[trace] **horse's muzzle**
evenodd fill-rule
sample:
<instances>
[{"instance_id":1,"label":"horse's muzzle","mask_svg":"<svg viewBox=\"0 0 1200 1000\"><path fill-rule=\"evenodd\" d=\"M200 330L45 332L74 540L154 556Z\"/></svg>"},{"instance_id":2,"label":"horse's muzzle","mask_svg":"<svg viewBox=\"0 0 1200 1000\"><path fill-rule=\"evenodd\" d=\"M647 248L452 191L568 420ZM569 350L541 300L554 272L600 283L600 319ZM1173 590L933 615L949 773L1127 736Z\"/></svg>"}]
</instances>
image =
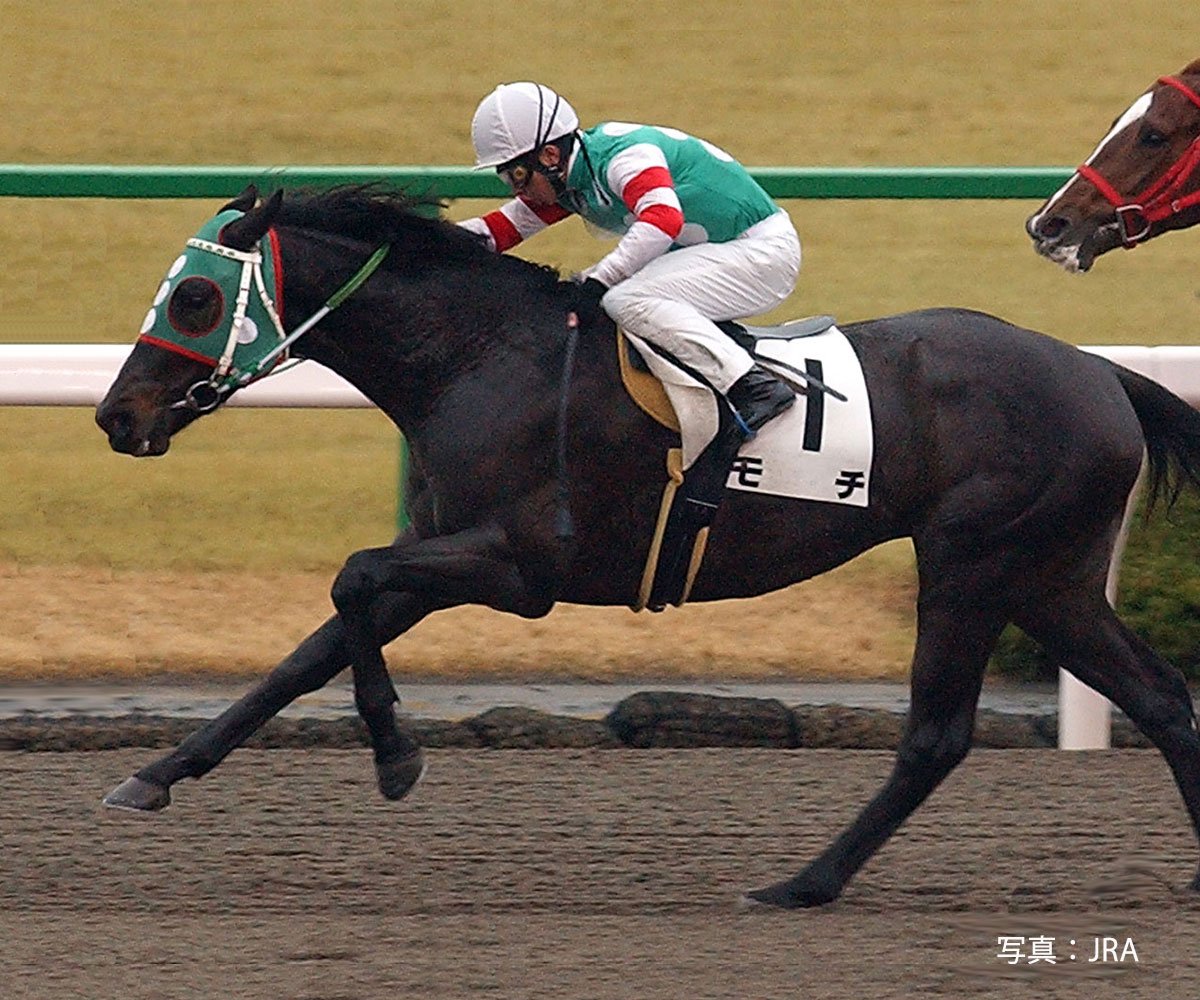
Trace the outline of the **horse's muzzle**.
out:
<instances>
[{"instance_id":1,"label":"horse's muzzle","mask_svg":"<svg viewBox=\"0 0 1200 1000\"><path fill-rule=\"evenodd\" d=\"M1085 273L1090 270L1097 258L1124 244L1123 234L1116 220L1110 213L1108 218L1092 218L1075 223L1067 216L1058 214L1036 213L1026 220L1025 228L1037 253L1072 273Z\"/></svg>"},{"instance_id":2,"label":"horse's muzzle","mask_svg":"<svg viewBox=\"0 0 1200 1000\"><path fill-rule=\"evenodd\" d=\"M153 422L138 419L133 409L112 404L105 400L97 409L95 420L106 434L111 448L115 452L136 457L149 457L165 454L170 447L170 435L165 429L155 426Z\"/></svg>"}]
</instances>

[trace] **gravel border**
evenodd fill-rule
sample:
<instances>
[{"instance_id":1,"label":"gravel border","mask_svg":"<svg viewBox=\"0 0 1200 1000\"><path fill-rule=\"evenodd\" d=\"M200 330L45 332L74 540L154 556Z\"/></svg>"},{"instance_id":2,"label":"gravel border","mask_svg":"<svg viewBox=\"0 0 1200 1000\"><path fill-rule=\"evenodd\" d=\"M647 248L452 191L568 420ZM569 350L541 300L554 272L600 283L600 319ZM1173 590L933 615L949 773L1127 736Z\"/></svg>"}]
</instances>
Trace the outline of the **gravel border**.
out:
<instances>
[{"instance_id":1,"label":"gravel border","mask_svg":"<svg viewBox=\"0 0 1200 1000\"><path fill-rule=\"evenodd\" d=\"M841 706L786 706L779 700L646 690L621 700L603 720L557 715L523 707L497 707L460 721L413 718L405 720L426 748L529 749L757 747L783 749L895 749L906 717L886 710ZM171 748L210 720L135 712L121 717L101 717L78 714L54 717L31 713L0 720L0 751L79 751L127 748ZM256 748L354 748L368 745L365 731L357 717L337 719L274 718L244 744ZM984 710L978 711L973 745L990 748L1054 748L1057 741L1057 714L1023 715ZM1146 747L1150 745L1122 715L1113 717L1112 744L1113 748Z\"/></svg>"}]
</instances>

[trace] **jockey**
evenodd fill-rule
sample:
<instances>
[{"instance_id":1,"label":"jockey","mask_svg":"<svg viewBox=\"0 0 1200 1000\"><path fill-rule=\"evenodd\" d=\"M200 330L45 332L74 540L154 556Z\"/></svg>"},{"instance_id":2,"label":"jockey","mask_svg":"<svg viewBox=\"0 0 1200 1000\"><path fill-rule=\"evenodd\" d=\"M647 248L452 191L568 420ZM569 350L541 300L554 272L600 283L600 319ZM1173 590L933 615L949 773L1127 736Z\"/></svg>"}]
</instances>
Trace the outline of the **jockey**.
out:
<instances>
[{"instance_id":1,"label":"jockey","mask_svg":"<svg viewBox=\"0 0 1200 1000\"><path fill-rule=\"evenodd\" d=\"M499 253L574 213L592 227L621 237L613 250L577 278L619 326L668 352L704 379L731 404L745 438L795 402L793 390L754 362L750 355L715 325L715 321L739 319L776 307L793 291L800 265L800 243L790 219L732 157L709 143L673 129L610 121L580 132L578 117L568 102L544 85L523 82L500 85L479 104L471 124L477 169L495 169L517 196L493 212L460 223L485 239Z\"/></svg>"}]
</instances>

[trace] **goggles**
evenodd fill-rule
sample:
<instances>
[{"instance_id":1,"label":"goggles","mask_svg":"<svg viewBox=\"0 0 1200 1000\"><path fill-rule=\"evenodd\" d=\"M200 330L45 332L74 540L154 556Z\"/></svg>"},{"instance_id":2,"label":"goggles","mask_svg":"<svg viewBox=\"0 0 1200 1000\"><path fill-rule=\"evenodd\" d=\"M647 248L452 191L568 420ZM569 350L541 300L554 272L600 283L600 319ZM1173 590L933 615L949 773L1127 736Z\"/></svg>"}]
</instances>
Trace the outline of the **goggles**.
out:
<instances>
[{"instance_id":1,"label":"goggles","mask_svg":"<svg viewBox=\"0 0 1200 1000\"><path fill-rule=\"evenodd\" d=\"M521 193L529 183L536 168L530 156L526 156L502 165L496 169L497 174L514 193Z\"/></svg>"}]
</instances>

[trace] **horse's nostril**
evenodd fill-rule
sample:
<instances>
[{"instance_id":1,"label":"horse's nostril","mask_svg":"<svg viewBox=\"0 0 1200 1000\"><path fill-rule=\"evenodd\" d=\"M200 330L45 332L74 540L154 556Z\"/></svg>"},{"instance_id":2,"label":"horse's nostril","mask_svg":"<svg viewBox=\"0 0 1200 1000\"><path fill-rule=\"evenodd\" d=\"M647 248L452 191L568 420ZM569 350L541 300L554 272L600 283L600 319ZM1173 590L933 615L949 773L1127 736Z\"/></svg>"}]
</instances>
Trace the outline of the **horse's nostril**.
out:
<instances>
[{"instance_id":1,"label":"horse's nostril","mask_svg":"<svg viewBox=\"0 0 1200 1000\"><path fill-rule=\"evenodd\" d=\"M132 430L132 418L128 411L118 409L101 407L97 410L95 419L99 427L112 439L118 439L129 435Z\"/></svg>"},{"instance_id":2,"label":"horse's nostril","mask_svg":"<svg viewBox=\"0 0 1200 1000\"><path fill-rule=\"evenodd\" d=\"M1066 219L1060 216L1042 217L1035 216L1028 219L1027 230L1030 236L1035 239L1052 240L1059 238L1068 227L1069 223Z\"/></svg>"}]
</instances>

